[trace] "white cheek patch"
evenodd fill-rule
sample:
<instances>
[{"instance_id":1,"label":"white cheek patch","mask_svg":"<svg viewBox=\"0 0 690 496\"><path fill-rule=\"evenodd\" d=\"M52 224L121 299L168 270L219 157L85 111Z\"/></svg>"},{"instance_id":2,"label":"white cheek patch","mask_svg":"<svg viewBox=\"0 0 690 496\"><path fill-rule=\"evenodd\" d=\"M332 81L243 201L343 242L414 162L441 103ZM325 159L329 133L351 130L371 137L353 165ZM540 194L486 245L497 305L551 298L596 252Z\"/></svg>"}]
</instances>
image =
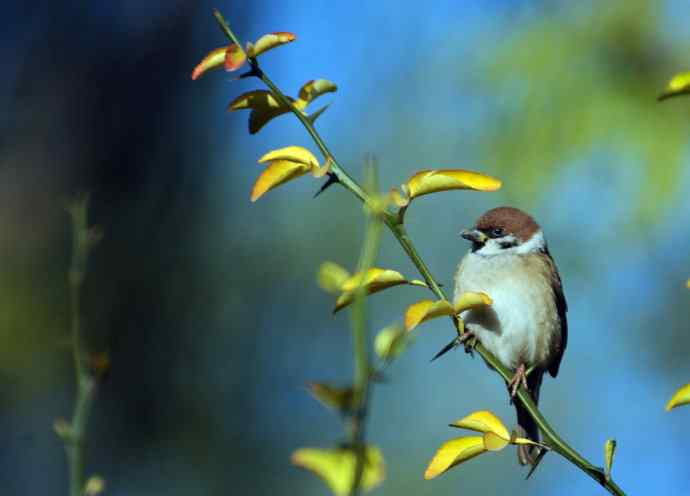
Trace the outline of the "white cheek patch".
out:
<instances>
[{"instance_id":1,"label":"white cheek patch","mask_svg":"<svg viewBox=\"0 0 690 496\"><path fill-rule=\"evenodd\" d=\"M540 230L535 232L528 242L518 245L515 249L515 253L523 254L535 252L539 251L543 251L546 245L545 239L542 231Z\"/></svg>"},{"instance_id":2,"label":"white cheek patch","mask_svg":"<svg viewBox=\"0 0 690 496\"><path fill-rule=\"evenodd\" d=\"M512 245L520 242L512 235L508 235L501 238L492 239L488 239L485 243L475 254L482 256L493 256L501 254L525 254L544 250L545 242L543 233L540 229L532 236L528 242L507 247L505 245Z\"/></svg>"}]
</instances>

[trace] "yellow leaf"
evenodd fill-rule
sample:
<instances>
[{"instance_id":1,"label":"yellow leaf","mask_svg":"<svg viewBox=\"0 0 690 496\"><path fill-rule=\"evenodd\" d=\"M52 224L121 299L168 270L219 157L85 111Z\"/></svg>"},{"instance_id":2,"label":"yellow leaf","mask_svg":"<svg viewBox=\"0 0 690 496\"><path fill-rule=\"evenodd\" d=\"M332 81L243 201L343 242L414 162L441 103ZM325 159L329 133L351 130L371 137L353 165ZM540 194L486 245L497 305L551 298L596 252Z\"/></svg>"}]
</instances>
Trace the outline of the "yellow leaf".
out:
<instances>
[{"instance_id":1,"label":"yellow leaf","mask_svg":"<svg viewBox=\"0 0 690 496\"><path fill-rule=\"evenodd\" d=\"M210 70L222 67L224 63L226 52L228 47L221 47L213 50L208 54L202 60L194 69L191 76L192 80L196 80L197 79L206 72Z\"/></svg>"},{"instance_id":2,"label":"yellow leaf","mask_svg":"<svg viewBox=\"0 0 690 496\"><path fill-rule=\"evenodd\" d=\"M356 454L350 449L342 448L332 449L302 448L295 451L291 456L292 463L313 472L322 478L336 496L344 496L348 495L353 484L356 468ZM385 478L385 465L382 453L377 447L368 445L365 449L365 458L360 487L364 491L368 491L379 485Z\"/></svg>"},{"instance_id":3,"label":"yellow leaf","mask_svg":"<svg viewBox=\"0 0 690 496\"><path fill-rule=\"evenodd\" d=\"M374 342L374 350L379 357L385 360L390 360L394 359L404 351L407 343L407 336L403 328L398 323L381 330L377 335Z\"/></svg>"},{"instance_id":4,"label":"yellow leaf","mask_svg":"<svg viewBox=\"0 0 690 496\"><path fill-rule=\"evenodd\" d=\"M457 189L466 189L478 191L495 191L499 189L502 184L500 180L484 174L458 169L448 169L446 170L424 170L417 173L409 179L406 184L409 192L410 199L436 192Z\"/></svg>"},{"instance_id":5,"label":"yellow leaf","mask_svg":"<svg viewBox=\"0 0 690 496\"><path fill-rule=\"evenodd\" d=\"M453 307L448 301L442 300L433 301L431 300L423 300L410 306L409 306L405 314L405 327L409 332L423 322L440 316L449 315L454 315L455 311Z\"/></svg>"},{"instance_id":6,"label":"yellow leaf","mask_svg":"<svg viewBox=\"0 0 690 496\"><path fill-rule=\"evenodd\" d=\"M666 406L666 411L669 411L675 407L685 405L690 403L690 383L677 390Z\"/></svg>"},{"instance_id":7,"label":"yellow leaf","mask_svg":"<svg viewBox=\"0 0 690 496\"><path fill-rule=\"evenodd\" d=\"M611 476L612 467L615 454L616 446L616 440L610 439L606 441L604 449L605 451L605 476L607 480L610 480Z\"/></svg>"},{"instance_id":8,"label":"yellow leaf","mask_svg":"<svg viewBox=\"0 0 690 496\"><path fill-rule=\"evenodd\" d=\"M406 283L407 281L402 274L394 270L378 268L374 267L369 269L363 274L359 272L347 279L343 284L341 289L344 291L351 291L355 290L361 285L367 288L374 286L377 287L381 286L381 289L395 285Z\"/></svg>"},{"instance_id":9,"label":"yellow leaf","mask_svg":"<svg viewBox=\"0 0 690 496\"><path fill-rule=\"evenodd\" d=\"M263 163L275 160L287 160L300 163L307 165L311 168L319 168L319 161L308 149L298 146L289 146L280 149L271 151L263 155L258 162Z\"/></svg>"},{"instance_id":10,"label":"yellow leaf","mask_svg":"<svg viewBox=\"0 0 690 496\"><path fill-rule=\"evenodd\" d=\"M506 447L509 443L509 440L502 437L493 432L487 432L483 434L484 445L485 449L489 451L499 451Z\"/></svg>"},{"instance_id":11,"label":"yellow leaf","mask_svg":"<svg viewBox=\"0 0 690 496\"><path fill-rule=\"evenodd\" d=\"M254 202L268 191L286 182L305 174L309 171L309 167L304 164L285 160L276 160L271 163L258 178L251 192L251 201Z\"/></svg>"},{"instance_id":12,"label":"yellow leaf","mask_svg":"<svg viewBox=\"0 0 690 496\"><path fill-rule=\"evenodd\" d=\"M480 454L486 451L483 436L470 436L455 439L448 441L441 446L434 456L426 470L424 476L427 480L432 479L445 472L451 468Z\"/></svg>"},{"instance_id":13,"label":"yellow leaf","mask_svg":"<svg viewBox=\"0 0 690 496\"><path fill-rule=\"evenodd\" d=\"M230 103L227 109L229 111L233 111L243 109L261 109L272 108L277 109L282 107L280 104L270 92L265 90L254 90L241 94Z\"/></svg>"},{"instance_id":14,"label":"yellow leaf","mask_svg":"<svg viewBox=\"0 0 690 496\"><path fill-rule=\"evenodd\" d=\"M228 106L227 110L232 111L244 109L252 109L249 120L249 130L251 134L255 134L267 123L274 118L290 111L288 106L280 104L271 93L265 90L255 90L243 94L234 99ZM289 102L295 102L292 98L288 97Z\"/></svg>"},{"instance_id":15,"label":"yellow leaf","mask_svg":"<svg viewBox=\"0 0 690 496\"><path fill-rule=\"evenodd\" d=\"M516 445L526 445L539 446L543 447L545 446L541 444L533 441L527 438L517 437L511 437L510 443Z\"/></svg>"},{"instance_id":16,"label":"yellow leaf","mask_svg":"<svg viewBox=\"0 0 690 496\"><path fill-rule=\"evenodd\" d=\"M232 111L244 109L251 109L249 120L249 128L250 134L255 134L267 123L274 118L291 110L289 106L281 104L269 91L263 90L254 90L243 94L234 99L227 107L227 111ZM294 99L288 96L287 100L292 104L296 103Z\"/></svg>"},{"instance_id":17,"label":"yellow leaf","mask_svg":"<svg viewBox=\"0 0 690 496\"><path fill-rule=\"evenodd\" d=\"M686 282L686 287L690 289L690 280L689 278Z\"/></svg>"},{"instance_id":18,"label":"yellow leaf","mask_svg":"<svg viewBox=\"0 0 690 496\"><path fill-rule=\"evenodd\" d=\"M236 70L240 68L245 62L247 58L246 54L242 48L236 44L233 43L228 46L225 54L224 63L224 67L226 71L231 72Z\"/></svg>"},{"instance_id":19,"label":"yellow leaf","mask_svg":"<svg viewBox=\"0 0 690 496\"><path fill-rule=\"evenodd\" d=\"M393 202L400 208L405 207L409 204L410 200L403 190L402 192L396 188L392 188L390 192L391 197Z\"/></svg>"},{"instance_id":20,"label":"yellow leaf","mask_svg":"<svg viewBox=\"0 0 690 496\"><path fill-rule=\"evenodd\" d=\"M277 117L290 111L287 107L283 107L276 109L255 109L250 113L249 122L249 130L250 134L255 134L262 129L262 127L276 117Z\"/></svg>"},{"instance_id":21,"label":"yellow leaf","mask_svg":"<svg viewBox=\"0 0 690 496\"><path fill-rule=\"evenodd\" d=\"M387 269L377 268L371 268L365 274L357 273L352 276L344 282L341 288L343 292L337 300L334 313L340 310L354 301L357 288L362 285L366 294L372 294L391 287L403 284L407 284L421 286L427 286L424 282L416 280L407 280L403 275L396 271Z\"/></svg>"},{"instance_id":22,"label":"yellow leaf","mask_svg":"<svg viewBox=\"0 0 690 496\"><path fill-rule=\"evenodd\" d=\"M509 431L498 417L489 411L476 411L465 417L450 424L451 426L475 431L484 433L491 432L508 441L511 439Z\"/></svg>"},{"instance_id":23,"label":"yellow leaf","mask_svg":"<svg viewBox=\"0 0 690 496\"><path fill-rule=\"evenodd\" d=\"M351 276L343 282L341 289L343 292L335 302L334 314L354 301L357 289L361 284L366 294L369 295L391 287L404 284L427 287L425 282L418 280L407 280L403 275L396 271L388 269L376 268L371 268L364 274L359 272Z\"/></svg>"},{"instance_id":24,"label":"yellow leaf","mask_svg":"<svg viewBox=\"0 0 690 496\"><path fill-rule=\"evenodd\" d=\"M658 96L658 100L661 101L669 98L686 94L690 94L690 72L683 73L680 73L674 76L669 82L664 92Z\"/></svg>"},{"instance_id":25,"label":"yellow leaf","mask_svg":"<svg viewBox=\"0 0 690 496\"><path fill-rule=\"evenodd\" d=\"M106 486L105 481L103 478L97 475L94 475L89 478L85 484L83 492L84 496L96 496L104 491Z\"/></svg>"},{"instance_id":26,"label":"yellow leaf","mask_svg":"<svg viewBox=\"0 0 690 496\"><path fill-rule=\"evenodd\" d=\"M73 435L73 430L71 424L67 422L64 418L59 418L54 421L53 428L58 436L64 439L69 439L69 437Z\"/></svg>"},{"instance_id":27,"label":"yellow leaf","mask_svg":"<svg viewBox=\"0 0 690 496\"><path fill-rule=\"evenodd\" d=\"M324 176L330 172L331 170L332 165L332 161L328 158L323 166L312 169L312 175L316 178L320 178Z\"/></svg>"},{"instance_id":28,"label":"yellow leaf","mask_svg":"<svg viewBox=\"0 0 690 496\"><path fill-rule=\"evenodd\" d=\"M293 33L285 32L274 32L261 36L254 44L248 43L247 46L247 52L250 57L254 58L267 51L282 45L293 41L297 38Z\"/></svg>"},{"instance_id":29,"label":"yellow leaf","mask_svg":"<svg viewBox=\"0 0 690 496\"><path fill-rule=\"evenodd\" d=\"M326 407L335 409L341 411L347 411L351 409L353 397L353 392L352 388L339 388L320 383L310 383L308 386L309 390L313 397Z\"/></svg>"},{"instance_id":30,"label":"yellow leaf","mask_svg":"<svg viewBox=\"0 0 690 496\"><path fill-rule=\"evenodd\" d=\"M333 82L323 79L319 79L315 80L312 80L304 84L300 90L298 100L294 103L298 108L302 110L307 107L307 105L320 96L326 93L337 91L337 87Z\"/></svg>"},{"instance_id":31,"label":"yellow leaf","mask_svg":"<svg viewBox=\"0 0 690 496\"><path fill-rule=\"evenodd\" d=\"M489 305L493 303L492 299L486 294L482 292L477 293L473 292L464 292L456 299L454 304L455 312L459 314L463 312L480 306Z\"/></svg>"},{"instance_id":32,"label":"yellow leaf","mask_svg":"<svg viewBox=\"0 0 690 496\"><path fill-rule=\"evenodd\" d=\"M335 293L342 291L342 285L350 276L349 272L334 262L327 261L320 266L318 274L318 283L321 288L328 292Z\"/></svg>"},{"instance_id":33,"label":"yellow leaf","mask_svg":"<svg viewBox=\"0 0 690 496\"><path fill-rule=\"evenodd\" d=\"M333 311L334 314L349 305L354 301L356 296L355 292L351 291L349 292L345 292L340 295L337 299Z\"/></svg>"}]
</instances>

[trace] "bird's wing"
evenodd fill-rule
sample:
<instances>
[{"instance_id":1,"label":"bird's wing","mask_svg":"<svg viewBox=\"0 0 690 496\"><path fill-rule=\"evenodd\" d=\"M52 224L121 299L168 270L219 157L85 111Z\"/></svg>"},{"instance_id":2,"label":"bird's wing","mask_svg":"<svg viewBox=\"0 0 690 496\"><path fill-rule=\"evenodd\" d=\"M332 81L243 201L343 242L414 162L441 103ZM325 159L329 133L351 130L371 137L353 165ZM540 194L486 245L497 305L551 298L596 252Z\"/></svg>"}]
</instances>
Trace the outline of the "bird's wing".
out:
<instances>
[{"instance_id":1,"label":"bird's wing","mask_svg":"<svg viewBox=\"0 0 690 496\"><path fill-rule=\"evenodd\" d=\"M553 343L558 348L553 350L554 357L548 369L549 373L553 377L557 376L562 358L567 345L568 333L568 326L566 313L567 311L567 303L563 291L562 282L556 266L549 252L547 247L545 252L547 263L551 266L553 276L551 282L552 289L560 323L561 333L561 338L560 343Z\"/></svg>"}]
</instances>

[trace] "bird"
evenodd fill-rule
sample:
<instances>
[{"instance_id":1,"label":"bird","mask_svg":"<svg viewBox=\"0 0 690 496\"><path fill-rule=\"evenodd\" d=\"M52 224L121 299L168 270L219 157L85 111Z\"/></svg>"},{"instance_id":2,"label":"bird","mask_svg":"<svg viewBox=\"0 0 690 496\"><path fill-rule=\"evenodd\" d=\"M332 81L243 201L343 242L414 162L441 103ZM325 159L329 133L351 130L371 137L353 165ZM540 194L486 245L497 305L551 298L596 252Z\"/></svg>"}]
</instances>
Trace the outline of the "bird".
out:
<instances>
[{"instance_id":1,"label":"bird","mask_svg":"<svg viewBox=\"0 0 690 496\"><path fill-rule=\"evenodd\" d=\"M454 300L466 292L484 292L493 300L491 305L467 310L460 315L466 325L462 341L472 338L477 340L514 374L508 385L512 403L520 385L524 386L536 404L538 400L543 377L546 371L553 377L557 376L568 339L567 305L559 272L549 251L543 231L532 216L517 208L504 206L492 209L480 216L473 228L463 230L460 235L471 243L471 247L461 260L455 274ZM532 441L539 442L539 428L520 401L514 401L517 412L518 432L527 435ZM538 446L519 445L518 460L521 465L536 465L541 450Z\"/></svg>"}]
</instances>

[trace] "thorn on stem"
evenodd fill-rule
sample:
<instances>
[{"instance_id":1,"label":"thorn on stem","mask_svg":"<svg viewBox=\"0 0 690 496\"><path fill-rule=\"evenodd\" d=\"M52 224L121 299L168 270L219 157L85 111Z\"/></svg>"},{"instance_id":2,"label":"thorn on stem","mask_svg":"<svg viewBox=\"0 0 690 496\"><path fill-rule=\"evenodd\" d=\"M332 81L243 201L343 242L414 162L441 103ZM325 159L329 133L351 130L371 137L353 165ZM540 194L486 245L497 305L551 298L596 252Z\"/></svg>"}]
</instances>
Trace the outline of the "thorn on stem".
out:
<instances>
[{"instance_id":1,"label":"thorn on stem","mask_svg":"<svg viewBox=\"0 0 690 496\"><path fill-rule=\"evenodd\" d=\"M439 358L446 353L451 350L455 348L459 343L459 339L455 338L443 348L431 359L431 363L432 362Z\"/></svg>"},{"instance_id":2,"label":"thorn on stem","mask_svg":"<svg viewBox=\"0 0 690 496\"><path fill-rule=\"evenodd\" d=\"M339 182L339 180L335 174L333 173L328 173L328 178L327 180L316 193L315 193L313 198L316 198L328 188L332 185Z\"/></svg>"},{"instance_id":3,"label":"thorn on stem","mask_svg":"<svg viewBox=\"0 0 690 496\"><path fill-rule=\"evenodd\" d=\"M525 480L528 480L532 475L533 474L543 458L546 454L548 450L544 449L541 449L529 471L526 477L525 476Z\"/></svg>"},{"instance_id":4,"label":"thorn on stem","mask_svg":"<svg viewBox=\"0 0 690 496\"><path fill-rule=\"evenodd\" d=\"M245 72L234 78L234 80L238 80L256 76L258 76L256 70L252 67L250 70Z\"/></svg>"}]
</instances>

